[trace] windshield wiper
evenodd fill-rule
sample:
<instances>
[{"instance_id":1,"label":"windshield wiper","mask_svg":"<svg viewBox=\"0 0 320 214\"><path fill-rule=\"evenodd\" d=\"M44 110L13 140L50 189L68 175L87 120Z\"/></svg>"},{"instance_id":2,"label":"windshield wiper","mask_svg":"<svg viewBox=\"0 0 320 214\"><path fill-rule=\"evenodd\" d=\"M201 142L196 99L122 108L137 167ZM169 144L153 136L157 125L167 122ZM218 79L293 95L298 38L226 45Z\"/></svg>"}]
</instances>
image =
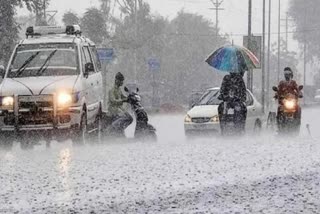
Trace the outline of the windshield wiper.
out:
<instances>
[{"instance_id":1,"label":"windshield wiper","mask_svg":"<svg viewBox=\"0 0 320 214\"><path fill-rule=\"evenodd\" d=\"M46 70L48 66L46 66L47 64L50 60L55 54L58 50L56 48L55 50L51 52L43 64L37 72L37 76L42 75L45 70Z\"/></svg>"},{"instance_id":2,"label":"windshield wiper","mask_svg":"<svg viewBox=\"0 0 320 214\"><path fill-rule=\"evenodd\" d=\"M39 50L38 52L37 52L29 57L23 64L16 72L15 78L16 77L20 76L27 67L35 58L40 52Z\"/></svg>"}]
</instances>

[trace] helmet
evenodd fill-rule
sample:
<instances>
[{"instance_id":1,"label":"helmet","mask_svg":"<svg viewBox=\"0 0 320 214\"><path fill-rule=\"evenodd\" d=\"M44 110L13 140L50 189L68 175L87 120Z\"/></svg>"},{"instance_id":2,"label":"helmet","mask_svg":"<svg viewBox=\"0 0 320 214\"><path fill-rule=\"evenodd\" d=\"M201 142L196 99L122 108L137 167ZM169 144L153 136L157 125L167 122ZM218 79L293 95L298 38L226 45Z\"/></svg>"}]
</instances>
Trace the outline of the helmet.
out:
<instances>
[{"instance_id":1,"label":"helmet","mask_svg":"<svg viewBox=\"0 0 320 214\"><path fill-rule=\"evenodd\" d=\"M120 81L124 81L124 77L122 73L120 72L118 72L115 77L115 79Z\"/></svg>"},{"instance_id":2,"label":"helmet","mask_svg":"<svg viewBox=\"0 0 320 214\"><path fill-rule=\"evenodd\" d=\"M286 67L284 70L284 75L286 80L288 81L292 79L293 77L293 73L290 67Z\"/></svg>"}]
</instances>

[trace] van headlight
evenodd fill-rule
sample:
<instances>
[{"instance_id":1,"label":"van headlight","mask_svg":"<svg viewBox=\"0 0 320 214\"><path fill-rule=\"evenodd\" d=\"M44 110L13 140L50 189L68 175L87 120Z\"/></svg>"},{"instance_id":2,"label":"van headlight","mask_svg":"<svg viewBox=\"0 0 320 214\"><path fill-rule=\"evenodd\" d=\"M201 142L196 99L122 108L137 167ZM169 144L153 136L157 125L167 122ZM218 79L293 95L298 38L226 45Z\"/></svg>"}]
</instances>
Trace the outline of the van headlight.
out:
<instances>
[{"instance_id":1,"label":"van headlight","mask_svg":"<svg viewBox=\"0 0 320 214\"><path fill-rule=\"evenodd\" d=\"M210 121L211 122L218 123L219 121L219 116L215 116L211 118Z\"/></svg>"},{"instance_id":2,"label":"van headlight","mask_svg":"<svg viewBox=\"0 0 320 214\"><path fill-rule=\"evenodd\" d=\"M71 105L73 101L72 95L68 93L63 92L59 94L58 95L58 100L57 98L58 104L58 106L61 107L65 107Z\"/></svg>"},{"instance_id":3,"label":"van headlight","mask_svg":"<svg viewBox=\"0 0 320 214\"><path fill-rule=\"evenodd\" d=\"M184 120L185 123L191 123L192 122L192 118L188 115L187 114Z\"/></svg>"},{"instance_id":4,"label":"van headlight","mask_svg":"<svg viewBox=\"0 0 320 214\"><path fill-rule=\"evenodd\" d=\"M1 105L3 109L4 108L6 109L11 108L12 110L14 103L14 98L11 96L5 96L7 97L2 97Z\"/></svg>"}]
</instances>

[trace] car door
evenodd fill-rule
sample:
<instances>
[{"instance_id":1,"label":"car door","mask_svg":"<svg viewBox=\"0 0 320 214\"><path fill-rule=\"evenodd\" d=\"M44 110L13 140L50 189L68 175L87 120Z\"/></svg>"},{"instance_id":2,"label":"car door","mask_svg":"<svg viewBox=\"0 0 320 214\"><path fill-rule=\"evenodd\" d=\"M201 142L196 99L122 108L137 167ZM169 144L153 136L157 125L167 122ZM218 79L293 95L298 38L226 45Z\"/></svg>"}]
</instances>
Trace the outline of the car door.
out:
<instances>
[{"instance_id":1,"label":"car door","mask_svg":"<svg viewBox=\"0 0 320 214\"><path fill-rule=\"evenodd\" d=\"M95 71L91 71L93 72L89 72L88 76L84 76L86 90L85 91L86 100L87 108L87 120L89 124L93 122L95 120L95 116L98 109L98 107L96 103L95 92ZM89 47L87 44L82 47L83 61L83 72L85 72L85 64L89 63L93 63L93 61L90 52Z\"/></svg>"},{"instance_id":2,"label":"car door","mask_svg":"<svg viewBox=\"0 0 320 214\"><path fill-rule=\"evenodd\" d=\"M254 104L254 100L251 94L248 90L247 92L247 96L246 103L247 109L247 113L246 128L249 130L253 130L256 117L256 108Z\"/></svg>"},{"instance_id":3,"label":"car door","mask_svg":"<svg viewBox=\"0 0 320 214\"><path fill-rule=\"evenodd\" d=\"M104 96L103 90L102 71L102 66L97 53L96 47L91 45L90 47L89 45L90 53L91 55L93 60L95 69L95 73L91 75L94 80L94 91L95 91L94 95L95 103L98 105L103 104L103 94Z\"/></svg>"}]
</instances>

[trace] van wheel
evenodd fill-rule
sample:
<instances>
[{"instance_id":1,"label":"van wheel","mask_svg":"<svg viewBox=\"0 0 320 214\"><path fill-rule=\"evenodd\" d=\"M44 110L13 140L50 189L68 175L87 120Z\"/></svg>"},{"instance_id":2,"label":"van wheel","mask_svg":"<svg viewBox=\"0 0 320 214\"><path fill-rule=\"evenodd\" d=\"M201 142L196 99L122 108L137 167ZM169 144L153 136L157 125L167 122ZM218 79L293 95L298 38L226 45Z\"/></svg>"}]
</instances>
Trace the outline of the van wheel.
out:
<instances>
[{"instance_id":1,"label":"van wheel","mask_svg":"<svg viewBox=\"0 0 320 214\"><path fill-rule=\"evenodd\" d=\"M72 139L73 143L78 145L82 145L86 144L87 136L88 135L87 128L87 120L86 113L83 113L81 117L80 125L78 129L79 130L76 130L74 138Z\"/></svg>"},{"instance_id":2,"label":"van wheel","mask_svg":"<svg viewBox=\"0 0 320 214\"><path fill-rule=\"evenodd\" d=\"M30 140L26 139L28 140L24 140L20 142L20 148L23 150L29 150L34 148L34 143Z\"/></svg>"},{"instance_id":3,"label":"van wheel","mask_svg":"<svg viewBox=\"0 0 320 214\"><path fill-rule=\"evenodd\" d=\"M13 139L11 138L9 133L4 132L0 132L0 144L1 148L7 150L11 150L13 146Z\"/></svg>"},{"instance_id":4,"label":"van wheel","mask_svg":"<svg viewBox=\"0 0 320 214\"><path fill-rule=\"evenodd\" d=\"M93 136L92 137L94 143L102 143L102 117L102 113L101 109L96 117L94 128L97 130L92 133Z\"/></svg>"},{"instance_id":5,"label":"van wheel","mask_svg":"<svg viewBox=\"0 0 320 214\"><path fill-rule=\"evenodd\" d=\"M254 133L259 134L261 133L262 127L262 123L258 118L255 122L254 127Z\"/></svg>"}]
</instances>

